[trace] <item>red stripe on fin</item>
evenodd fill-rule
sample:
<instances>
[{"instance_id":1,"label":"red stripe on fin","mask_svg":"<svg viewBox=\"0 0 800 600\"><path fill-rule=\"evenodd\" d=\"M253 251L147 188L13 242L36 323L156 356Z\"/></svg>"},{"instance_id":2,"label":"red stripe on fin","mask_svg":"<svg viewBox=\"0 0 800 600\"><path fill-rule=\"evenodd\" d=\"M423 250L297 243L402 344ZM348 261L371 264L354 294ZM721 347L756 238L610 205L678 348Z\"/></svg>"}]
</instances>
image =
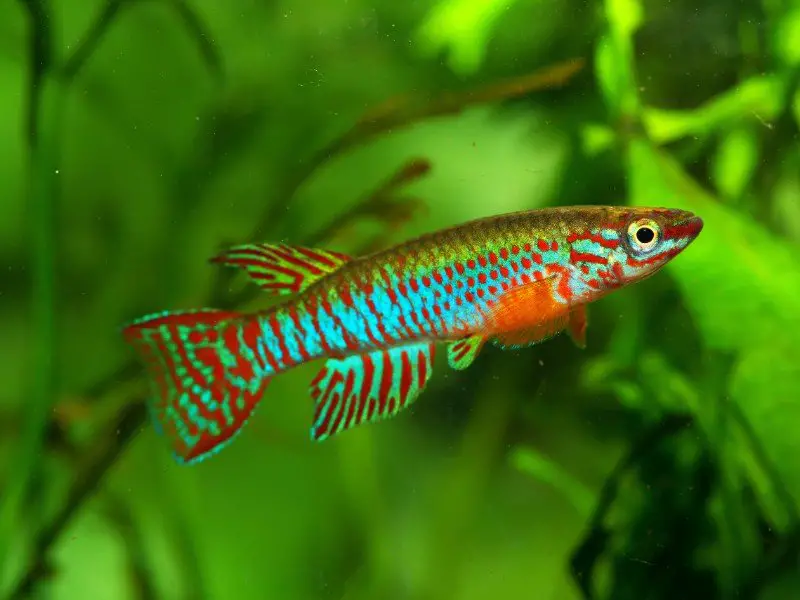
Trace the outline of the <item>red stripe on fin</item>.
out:
<instances>
[{"instance_id":1,"label":"red stripe on fin","mask_svg":"<svg viewBox=\"0 0 800 600\"><path fill-rule=\"evenodd\" d=\"M252 280L264 290L277 295L294 294L302 292L315 282L338 269L352 258L338 252L281 244L252 244L233 247L210 260L210 262L244 269Z\"/></svg>"},{"instance_id":2,"label":"red stripe on fin","mask_svg":"<svg viewBox=\"0 0 800 600\"><path fill-rule=\"evenodd\" d=\"M479 353L486 339L483 335L476 334L450 343L447 349L448 363L450 367L456 370L464 370L472 364Z\"/></svg>"},{"instance_id":3,"label":"red stripe on fin","mask_svg":"<svg viewBox=\"0 0 800 600\"><path fill-rule=\"evenodd\" d=\"M156 429L167 437L177 463L187 464L196 463L219 451L233 439L247 421L260 400L269 379L257 375L256 365L246 358L251 352L240 346L242 340L252 339L251 335L239 335L241 327L249 326L238 313L208 309L194 311L161 313L144 317L123 328L123 337L133 348L144 365L153 393L149 406Z\"/></svg>"},{"instance_id":4,"label":"red stripe on fin","mask_svg":"<svg viewBox=\"0 0 800 600\"><path fill-rule=\"evenodd\" d=\"M375 422L391 418L413 403L424 389L432 372L435 343L425 342L376 351L366 354L349 356L341 359L329 359L310 386L310 394L315 400L314 422L311 431L311 438L317 442L366 422Z\"/></svg>"}]
</instances>

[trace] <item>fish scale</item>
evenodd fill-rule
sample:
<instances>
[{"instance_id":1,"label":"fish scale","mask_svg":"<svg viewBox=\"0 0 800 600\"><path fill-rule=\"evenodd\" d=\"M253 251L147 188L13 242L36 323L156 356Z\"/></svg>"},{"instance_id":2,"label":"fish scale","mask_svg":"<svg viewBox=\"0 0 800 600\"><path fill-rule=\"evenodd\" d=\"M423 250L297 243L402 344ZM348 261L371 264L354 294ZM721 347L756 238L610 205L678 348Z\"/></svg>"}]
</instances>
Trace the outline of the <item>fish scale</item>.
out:
<instances>
[{"instance_id":1,"label":"fish scale","mask_svg":"<svg viewBox=\"0 0 800 600\"><path fill-rule=\"evenodd\" d=\"M580 347L585 346L586 306L614 290L654 274L690 244L702 230L702 221L691 213L663 208L592 207L553 208L494 216L428 234L368 256L354 258L335 251L280 244L248 244L228 249L211 262L243 270L264 292L285 299L272 309L249 315L211 309L165 312L146 316L124 327L123 334L145 365L152 388L151 413L159 431L166 435L178 462L199 462L229 444L248 421L272 378L299 365L320 359L325 362L308 388L315 405L310 437L318 441L365 423L389 419L415 402L431 378L436 344L446 344L448 365L461 370L473 364L487 340L503 348L517 348L539 343L565 330Z\"/></svg>"}]
</instances>

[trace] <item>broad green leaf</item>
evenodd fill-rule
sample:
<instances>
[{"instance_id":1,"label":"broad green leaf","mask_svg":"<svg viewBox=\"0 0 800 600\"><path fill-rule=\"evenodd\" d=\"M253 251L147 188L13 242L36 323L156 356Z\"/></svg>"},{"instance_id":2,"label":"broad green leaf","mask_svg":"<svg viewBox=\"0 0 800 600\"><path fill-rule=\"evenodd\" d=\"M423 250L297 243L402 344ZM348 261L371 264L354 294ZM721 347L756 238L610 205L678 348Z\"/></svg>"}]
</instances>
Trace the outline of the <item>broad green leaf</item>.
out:
<instances>
[{"instance_id":1,"label":"broad green leaf","mask_svg":"<svg viewBox=\"0 0 800 600\"><path fill-rule=\"evenodd\" d=\"M623 79L622 67L619 62L619 54L611 36L607 34L601 37L596 44L595 57L595 74L599 87L610 110L614 111L618 109L625 85Z\"/></svg>"},{"instance_id":2,"label":"broad green leaf","mask_svg":"<svg viewBox=\"0 0 800 600\"><path fill-rule=\"evenodd\" d=\"M684 299L708 345L719 350L745 349L761 343L770 343L775 335L791 332L796 340L800 337L800 269L796 248L743 215L715 199L690 178L672 158L641 140L631 142L628 159L629 163L630 199L634 204L664 206L692 210L705 221L704 230L690 247L667 266L682 291Z\"/></svg>"},{"instance_id":3,"label":"broad green leaf","mask_svg":"<svg viewBox=\"0 0 800 600\"><path fill-rule=\"evenodd\" d=\"M796 243L800 243L800 169L800 153L793 157L788 157L781 168L781 172L772 189L772 199L771 204L773 221L778 223L781 231Z\"/></svg>"},{"instance_id":4,"label":"broad green leaf","mask_svg":"<svg viewBox=\"0 0 800 600\"><path fill-rule=\"evenodd\" d=\"M416 35L416 44L421 53L426 56L432 56L446 50L448 66L455 72L461 75L473 74L478 69L483 61L490 36L497 20L517 0L443 0L433 7L420 26Z\"/></svg>"},{"instance_id":5,"label":"broad green leaf","mask_svg":"<svg viewBox=\"0 0 800 600\"><path fill-rule=\"evenodd\" d=\"M800 501L800 442L796 426L800 419L800 354L796 345L778 339L773 343L760 346L744 352L733 373L730 388L731 395L752 428L770 463L769 467L781 477L778 485L785 485L787 491L796 501ZM782 506L780 490L774 490L774 482L762 471L756 481L761 496L773 515L780 515L778 522L784 526L787 520L786 509ZM756 456L745 457L754 468L763 471L763 465L759 465ZM743 448L743 452L752 453L751 448Z\"/></svg>"},{"instance_id":6,"label":"broad green leaf","mask_svg":"<svg viewBox=\"0 0 800 600\"><path fill-rule=\"evenodd\" d=\"M756 169L760 150L757 136L751 127L741 126L724 133L712 163L712 175L714 183L719 193L727 199L738 199L746 189Z\"/></svg>"},{"instance_id":7,"label":"broad green leaf","mask_svg":"<svg viewBox=\"0 0 800 600\"><path fill-rule=\"evenodd\" d=\"M530 475L540 481L553 487L565 496L582 517L587 518L591 514L595 501L595 495L590 490L561 467L532 448L526 447L517 447L512 453L510 459L512 463L517 469Z\"/></svg>"},{"instance_id":8,"label":"broad green leaf","mask_svg":"<svg viewBox=\"0 0 800 600\"><path fill-rule=\"evenodd\" d=\"M795 65L800 63L800 7L795 7L782 17L772 36L774 50L777 56L783 61L789 65Z\"/></svg>"},{"instance_id":9,"label":"broad green leaf","mask_svg":"<svg viewBox=\"0 0 800 600\"><path fill-rule=\"evenodd\" d=\"M634 114L638 108L638 96L633 67L633 62L630 41L619 41L612 35L606 34L598 41L595 53L595 74L609 110L615 117Z\"/></svg>"},{"instance_id":10,"label":"broad green leaf","mask_svg":"<svg viewBox=\"0 0 800 600\"><path fill-rule=\"evenodd\" d=\"M746 118L763 123L767 123L776 117L781 109L781 101L785 85L784 80L776 75L753 77L695 110L687 111L666 110L649 107L642 110L643 123L650 139L660 144L667 143L690 135L704 136L735 120Z\"/></svg>"},{"instance_id":11,"label":"broad green leaf","mask_svg":"<svg viewBox=\"0 0 800 600\"><path fill-rule=\"evenodd\" d=\"M584 127L581 132L581 139L583 151L588 155L593 155L598 154L611 146L615 141L616 135L612 128L602 125L590 123Z\"/></svg>"},{"instance_id":12,"label":"broad green leaf","mask_svg":"<svg viewBox=\"0 0 800 600\"><path fill-rule=\"evenodd\" d=\"M635 114L638 110L639 103L635 72L635 65L632 36L643 21L643 10L638 0L606 0L604 5L606 18L608 23L608 32L599 39L595 53L595 66L598 82L609 108L615 116Z\"/></svg>"},{"instance_id":13,"label":"broad green leaf","mask_svg":"<svg viewBox=\"0 0 800 600\"><path fill-rule=\"evenodd\" d=\"M639 27L643 21L643 9L639 0L606 0L605 5L605 13L611 29L615 35L621 38L630 39Z\"/></svg>"},{"instance_id":14,"label":"broad green leaf","mask_svg":"<svg viewBox=\"0 0 800 600\"><path fill-rule=\"evenodd\" d=\"M704 229L698 239L668 266L682 292L683 297L709 347L737 354L740 358L730 385L731 398L744 414L796 500L800 498L800 474L796 460L798 445L795 425L800 417L800 308L800 263L797 259L797 249L756 223L714 199L686 174L674 160L641 139L631 143L628 157L631 201L639 205L659 205L690 210L705 219ZM785 514L777 511L775 494L759 475L760 465L753 458L751 450L743 445L738 459L755 481L762 501L774 524L785 524Z\"/></svg>"}]
</instances>

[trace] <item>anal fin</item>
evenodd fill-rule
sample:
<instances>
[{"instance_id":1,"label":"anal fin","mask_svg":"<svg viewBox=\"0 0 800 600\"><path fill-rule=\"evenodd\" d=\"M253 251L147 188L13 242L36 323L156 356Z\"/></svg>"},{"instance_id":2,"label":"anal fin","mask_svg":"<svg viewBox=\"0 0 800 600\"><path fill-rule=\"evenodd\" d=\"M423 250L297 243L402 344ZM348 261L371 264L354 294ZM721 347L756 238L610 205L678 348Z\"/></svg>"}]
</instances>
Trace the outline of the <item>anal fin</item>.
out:
<instances>
[{"instance_id":1,"label":"anal fin","mask_svg":"<svg viewBox=\"0 0 800 600\"><path fill-rule=\"evenodd\" d=\"M379 350L360 355L329 359L310 385L311 396L315 401L314 423L311 429L311 438L319 441L363 423L372 423L392 417L414 402L425 387L431 375L435 348L434 342L425 342Z\"/></svg>"},{"instance_id":2,"label":"anal fin","mask_svg":"<svg viewBox=\"0 0 800 600\"><path fill-rule=\"evenodd\" d=\"M211 259L210 262L244 269L253 281L265 291L280 295L300 293L318 280L335 271L352 258L338 252L281 244L271 244L265 243L236 246Z\"/></svg>"}]
</instances>

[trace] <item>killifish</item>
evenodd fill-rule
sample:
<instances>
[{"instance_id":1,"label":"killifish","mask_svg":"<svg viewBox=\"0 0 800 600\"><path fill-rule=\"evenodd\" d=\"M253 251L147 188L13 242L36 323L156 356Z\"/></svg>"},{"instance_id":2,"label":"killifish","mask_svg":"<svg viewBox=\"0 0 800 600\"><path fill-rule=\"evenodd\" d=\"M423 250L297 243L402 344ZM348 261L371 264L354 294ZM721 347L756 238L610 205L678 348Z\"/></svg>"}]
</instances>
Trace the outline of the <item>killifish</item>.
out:
<instances>
[{"instance_id":1,"label":"killifish","mask_svg":"<svg viewBox=\"0 0 800 600\"><path fill-rule=\"evenodd\" d=\"M154 397L149 404L155 427L166 435L177 462L196 463L220 450L233 440L254 412L272 378L308 361L325 360L308 389L315 406L310 438L317 441L360 425L390 418L412 404L424 390L432 375L436 344L445 344L448 366L460 370L472 365L486 341L503 348L519 348L539 343L565 330L579 347L585 347L588 304L621 287L649 277L687 247L700 233L704 222L689 212L669 209L587 206L551 208L493 216L434 232L367 256L353 257L331 250L268 243L234 246L210 261L242 270L267 293L286 298L270 309L248 314L210 308L150 314L123 327L123 334L145 367Z\"/></svg>"}]
</instances>

